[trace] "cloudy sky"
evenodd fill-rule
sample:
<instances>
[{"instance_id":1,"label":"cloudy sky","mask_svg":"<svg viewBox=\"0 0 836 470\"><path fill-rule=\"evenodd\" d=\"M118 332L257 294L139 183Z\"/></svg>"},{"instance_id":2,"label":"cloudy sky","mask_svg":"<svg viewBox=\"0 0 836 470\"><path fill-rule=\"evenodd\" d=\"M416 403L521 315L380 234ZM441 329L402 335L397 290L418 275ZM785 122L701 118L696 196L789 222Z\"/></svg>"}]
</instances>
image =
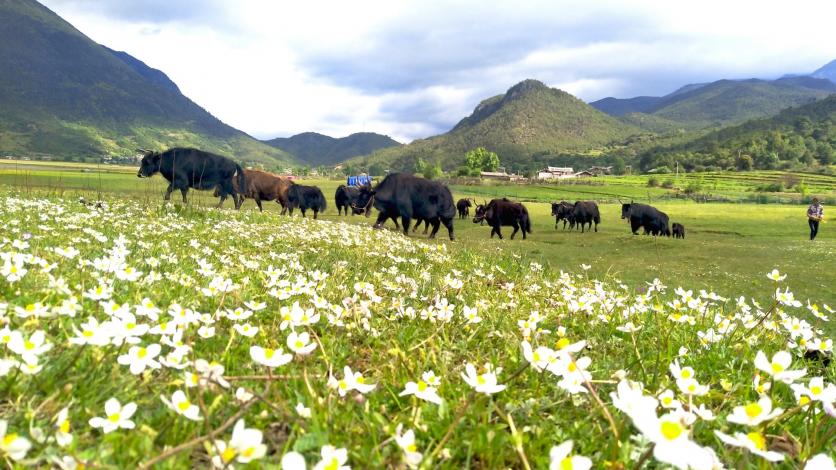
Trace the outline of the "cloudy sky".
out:
<instances>
[{"instance_id":1,"label":"cloudy sky","mask_svg":"<svg viewBox=\"0 0 836 470\"><path fill-rule=\"evenodd\" d=\"M726 78L777 77L785 73L809 72L836 58L836 4L833 0L757 1L729 0L631 0L459 1L453 0L385 1L165 0L40 0L95 41L129 53L168 74L188 96L227 123L262 139L315 131L338 137L361 131L383 132L403 142L447 131L483 99L501 93L524 78L535 78L589 101L609 96L663 95L685 84Z\"/></svg>"}]
</instances>

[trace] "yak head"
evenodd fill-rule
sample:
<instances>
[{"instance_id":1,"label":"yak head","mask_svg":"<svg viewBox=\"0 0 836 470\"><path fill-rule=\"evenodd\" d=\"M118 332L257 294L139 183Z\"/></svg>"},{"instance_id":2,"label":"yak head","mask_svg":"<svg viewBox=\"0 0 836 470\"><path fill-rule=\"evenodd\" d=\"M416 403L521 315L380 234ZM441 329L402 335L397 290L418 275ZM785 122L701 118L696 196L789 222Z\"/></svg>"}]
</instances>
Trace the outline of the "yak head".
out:
<instances>
[{"instance_id":1,"label":"yak head","mask_svg":"<svg viewBox=\"0 0 836 470\"><path fill-rule=\"evenodd\" d=\"M137 176L141 178L150 177L160 171L161 161L161 152L146 151L141 161Z\"/></svg>"},{"instance_id":2,"label":"yak head","mask_svg":"<svg viewBox=\"0 0 836 470\"><path fill-rule=\"evenodd\" d=\"M623 203L622 205L621 218L625 219L630 217L631 207L632 207L632 203Z\"/></svg>"},{"instance_id":3,"label":"yak head","mask_svg":"<svg viewBox=\"0 0 836 470\"><path fill-rule=\"evenodd\" d=\"M489 208L487 204L480 204L475 206L475 215L473 219L473 223L479 223L483 221L487 218L490 218L493 210Z\"/></svg>"},{"instance_id":4,"label":"yak head","mask_svg":"<svg viewBox=\"0 0 836 470\"><path fill-rule=\"evenodd\" d=\"M374 203L374 196L376 191L368 184L361 187L354 202L351 207L354 214L361 214L365 213L365 217L369 217Z\"/></svg>"}]
</instances>

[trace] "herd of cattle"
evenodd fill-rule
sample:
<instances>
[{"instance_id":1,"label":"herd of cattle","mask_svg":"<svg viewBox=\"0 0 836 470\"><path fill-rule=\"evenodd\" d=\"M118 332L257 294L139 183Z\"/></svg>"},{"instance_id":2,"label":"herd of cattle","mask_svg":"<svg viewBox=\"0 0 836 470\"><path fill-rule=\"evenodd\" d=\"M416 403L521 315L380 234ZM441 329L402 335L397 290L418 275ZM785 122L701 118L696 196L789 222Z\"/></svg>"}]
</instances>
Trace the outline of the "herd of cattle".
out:
<instances>
[{"instance_id":1,"label":"herd of cattle","mask_svg":"<svg viewBox=\"0 0 836 470\"><path fill-rule=\"evenodd\" d=\"M524 205L502 198L477 204L471 199L461 199L454 205L451 192L445 184L406 174L389 174L375 187L368 185L357 187L342 185L337 188L335 198L338 215L364 214L369 218L373 208L379 210L374 228L380 228L391 218L397 228L399 218L404 234L408 235L412 220L415 220L414 231L424 222L426 233L432 224L430 238L434 238L442 224L447 228L451 240L455 240L453 222L457 215L462 219L469 217L471 207L475 206L474 223L487 224L491 227L491 238L496 234L502 239L501 226L513 227L511 239L521 230L523 239L532 232L530 215ZM282 215L300 208L303 218L310 209L315 217L327 208L326 198L318 187L301 185L282 177L264 171L244 169L230 159L199 150L187 148L175 148L162 152L145 152L137 176L143 178L160 172L169 183L164 199L169 200L173 190L179 190L186 204L188 189L209 190L213 188L215 197L220 197L219 208L230 195L239 210L245 199L254 199L259 209L263 211L262 201L275 201L282 206ZM651 206L632 202L622 205L621 219L629 219L633 235L642 227L645 234L685 238L685 227L677 223L670 225L668 215ZM551 203L556 229L562 220L564 231L568 223L570 230L580 228L581 232L596 230L601 219L597 204L592 201L571 202Z\"/></svg>"}]
</instances>

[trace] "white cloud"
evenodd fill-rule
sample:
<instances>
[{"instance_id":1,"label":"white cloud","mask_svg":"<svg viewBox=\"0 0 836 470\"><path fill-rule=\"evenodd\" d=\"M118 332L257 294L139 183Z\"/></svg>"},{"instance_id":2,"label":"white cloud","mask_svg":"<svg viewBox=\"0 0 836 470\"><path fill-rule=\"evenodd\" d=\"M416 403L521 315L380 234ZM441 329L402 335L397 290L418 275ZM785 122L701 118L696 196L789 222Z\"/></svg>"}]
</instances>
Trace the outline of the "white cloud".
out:
<instances>
[{"instance_id":1,"label":"white cloud","mask_svg":"<svg viewBox=\"0 0 836 470\"><path fill-rule=\"evenodd\" d=\"M686 2L638 0L629 2L568 0L554 1L407 1L403 0L335 2L321 0L305 2L237 1L43 0L50 7L96 41L126 52L167 73L186 95L229 124L263 139L311 130L338 136L360 131L382 132L404 141L444 131L466 115L482 99L502 92L523 78L536 78L589 100L611 95L664 94L686 83L727 78L770 77L792 72L808 72L836 57L835 2L827 0L786 2L717 0Z\"/></svg>"}]
</instances>

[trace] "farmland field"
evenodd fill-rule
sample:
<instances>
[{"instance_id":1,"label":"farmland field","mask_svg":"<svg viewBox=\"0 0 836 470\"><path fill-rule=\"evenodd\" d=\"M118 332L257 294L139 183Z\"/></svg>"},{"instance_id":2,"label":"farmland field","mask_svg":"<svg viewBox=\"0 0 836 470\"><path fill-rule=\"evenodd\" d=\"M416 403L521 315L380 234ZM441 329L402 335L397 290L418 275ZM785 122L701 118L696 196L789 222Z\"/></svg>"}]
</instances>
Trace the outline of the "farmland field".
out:
<instances>
[{"instance_id":1,"label":"farmland field","mask_svg":"<svg viewBox=\"0 0 836 470\"><path fill-rule=\"evenodd\" d=\"M489 240L489 228L457 220L457 242L433 242L367 227L372 221L359 217L337 219L332 206L321 222L278 216L275 204L263 215L249 201L241 211L205 209L215 201L206 194L193 194L192 205L161 204L162 179L138 180L131 170L104 172L48 167L0 168L0 225L0 391L0 456L6 464L75 467L81 462L108 468L279 467L281 459L302 459L315 468L511 468L633 467L764 468L771 461L790 469L834 448L834 365L826 360L832 347L834 292L834 237L826 223L817 242L807 242L803 205L697 203L658 196L658 206L689 229L686 241L630 235L614 203L603 204L600 232L585 234L554 229L546 201L574 196L563 187L453 187L456 196L490 196L489 191L528 201L535 225L529 240ZM646 188L608 182L600 188L615 195ZM337 181L315 181L331 200Z\"/></svg>"}]
</instances>

